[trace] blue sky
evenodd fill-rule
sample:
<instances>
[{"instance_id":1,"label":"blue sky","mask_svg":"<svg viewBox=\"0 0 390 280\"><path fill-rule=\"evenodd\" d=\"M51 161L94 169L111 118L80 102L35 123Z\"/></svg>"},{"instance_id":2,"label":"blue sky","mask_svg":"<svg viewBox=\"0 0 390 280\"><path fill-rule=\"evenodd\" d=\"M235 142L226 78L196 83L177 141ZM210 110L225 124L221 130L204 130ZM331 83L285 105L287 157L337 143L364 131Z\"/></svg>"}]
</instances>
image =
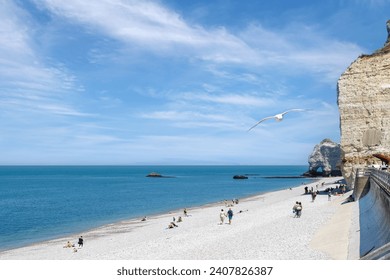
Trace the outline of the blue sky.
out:
<instances>
[{"instance_id":1,"label":"blue sky","mask_svg":"<svg viewBox=\"0 0 390 280\"><path fill-rule=\"evenodd\" d=\"M387 37L386 22L390 17L390 1L381 0L307 1L244 1L222 0L192 1L170 0L146 1L118 0L84 1L76 0L0 0L0 164L307 164L307 159L315 144L327 137L339 143L340 138L337 102L337 81L340 75L359 55L371 53L382 47ZM291 112L281 123L270 119L249 132L246 131L260 119L293 108L311 109L306 112Z\"/></svg>"}]
</instances>

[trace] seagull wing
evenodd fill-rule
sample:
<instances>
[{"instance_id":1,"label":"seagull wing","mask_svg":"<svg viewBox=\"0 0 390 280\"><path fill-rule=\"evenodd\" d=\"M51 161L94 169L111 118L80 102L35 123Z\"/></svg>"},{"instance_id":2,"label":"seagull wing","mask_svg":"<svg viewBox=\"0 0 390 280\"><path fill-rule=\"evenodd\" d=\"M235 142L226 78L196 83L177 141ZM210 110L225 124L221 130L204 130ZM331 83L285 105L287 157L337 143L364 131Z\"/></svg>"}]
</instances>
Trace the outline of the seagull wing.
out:
<instances>
[{"instance_id":1,"label":"seagull wing","mask_svg":"<svg viewBox=\"0 0 390 280\"><path fill-rule=\"evenodd\" d=\"M280 114L283 115L289 112L296 111L307 111L304 109L291 109L286 111L282 113Z\"/></svg>"},{"instance_id":2,"label":"seagull wing","mask_svg":"<svg viewBox=\"0 0 390 280\"><path fill-rule=\"evenodd\" d=\"M248 128L248 132L257 126L257 125L266 120L274 118L276 116L268 116L270 117L266 117L262 119L259 121L249 129Z\"/></svg>"}]
</instances>

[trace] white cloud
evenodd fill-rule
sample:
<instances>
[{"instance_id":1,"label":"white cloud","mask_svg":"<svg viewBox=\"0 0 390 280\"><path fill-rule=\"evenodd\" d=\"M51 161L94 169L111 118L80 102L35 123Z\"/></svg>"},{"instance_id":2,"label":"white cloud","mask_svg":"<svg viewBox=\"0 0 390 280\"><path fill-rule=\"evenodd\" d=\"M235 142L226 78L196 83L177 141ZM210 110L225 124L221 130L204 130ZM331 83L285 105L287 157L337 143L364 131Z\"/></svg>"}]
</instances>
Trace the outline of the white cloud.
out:
<instances>
[{"instance_id":1,"label":"white cloud","mask_svg":"<svg viewBox=\"0 0 390 280\"><path fill-rule=\"evenodd\" d=\"M309 145L307 140L338 135L337 107L320 101L331 99L320 95L334 92L316 89L318 78L333 83L340 72L361 51L358 46L326 37L313 27L270 29L255 22L240 32L230 30L226 27L214 28L190 24L177 13L162 6L161 2L124 0L81 1L35 0L37 7L51 12L54 24L49 32L62 32L61 27L82 29L98 42L110 42L100 49L98 44L84 45L86 57L94 64L84 66L101 77L112 74L101 68L99 62L116 69L116 63L138 47L135 64L123 70L138 71L137 66L150 58L150 53L171 57L180 56L180 67L188 67L182 77L178 75L179 82L168 80L166 88L163 79L154 80L150 73L146 91L139 85L125 85L126 94L121 91L122 84L103 83L106 88L92 86L86 89L86 98L82 99L73 93L81 90L77 84L78 78L67 66L61 64L53 57L48 60L40 50L32 20L24 21L29 15L7 0L0 11L0 86L5 89L0 92L0 109L15 112L15 128L20 123L39 119L36 126L27 129L21 125L18 131L9 124L0 123L1 127L12 133L2 138L11 143L22 130L27 142L37 143L41 140L40 149L30 151L37 159L41 151L80 162L101 157L104 149L105 159L127 163L139 157L150 163L157 159L173 157L201 162L207 155L222 163L238 162L271 163L259 158L265 154L281 154L280 158L290 156L292 163L302 162L297 158ZM248 135L247 131L259 118L295 107L314 108L308 115L296 114L280 123L266 122ZM311 95L303 91L305 79L317 74L315 84L305 87L314 90ZM90 126L76 117L93 117L97 126ZM98 103L100 111L95 115L84 113L80 108L88 107L92 112ZM161 68L171 66L168 59L162 61ZM120 49L107 52L107 46ZM96 120L97 114L108 114ZM298 82L292 81L291 76L298 77ZM134 74L132 78L144 79ZM150 152L149 157L144 157L145 152ZM74 38L85 39L78 34ZM84 78L91 72L83 72ZM169 69L173 74L178 69ZM85 100L93 95L93 100Z\"/></svg>"},{"instance_id":2,"label":"white cloud","mask_svg":"<svg viewBox=\"0 0 390 280\"><path fill-rule=\"evenodd\" d=\"M234 61L241 60L242 54L252 52L241 40L227 32L222 28L210 32L199 26L189 26L178 14L150 1L136 1L132 0L128 1L119 0L113 1L83 1L71 0L67 1L47 0L36 0L37 3L46 6L50 11L58 16L70 19L99 30L108 36L127 43L137 43L144 47L145 46L156 51L168 49L181 52L176 47L186 47L188 52L203 50L202 58L222 61ZM219 50L224 49L224 52L216 52L215 47ZM206 55L209 51L212 54Z\"/></svg>"},{"instance_id":3,"label":"white cloud","mask_svg":"<svg viewBox=\"0 0 390 280\"><path fill-rule=\"evenodd\" d=\"M0 85L3 89L0 93L0 105L3 109L12 110L32 110L64 115L83 115L64 101L63 94L71 90L77 91L82 89L75 87L76 79L74 75L70 74L64 66L60 65L47 65L36 49L36 44L34 41L34 24L27 13L9 1L3 1L0 11L0 54Z\"/></svg>"},{"instance_id":4,"label":"white cloud","mask_svg":"<svg viewBox=\"0 0 390 280\"><path fill-rule=\"evenodd\" d=\"M192 112L186 111L188 112L168 111L157 111L159 112L155 112L148 114L143 114L142 117L146 118L155 119L166 120L183 121L188 121L197 120L201 119L211 121L229 121L230 119L225 116L221 115L211 114L204 114L197 112Z\"/></svg>"},{"instance_id":5,"label":"white cloud","mask_svg":"<svg viewBox=\"0 0 390 280\"><path fill-rule=\"evenodd\" d=\"M233 119L235 117L227 114L220 114L211 112L207 113L201 110L196 111L158 111L139 115L141 118L148 119L152 119L160 122L162 121L170 124L170 126L174 127L190 129L199 128L210 128L227 129L231 129L237 126L237 119Z\"/></svg>"},{"instance_id":6,"label":"white cloud","mask_svg":"<svg viewBox=\"0 0 390 280\"><path fill-rule=\"evenodd\" d=\"M270 97L262 97L258 95L253 95L244 93L242 94L231 94L227 93L221 94L210 94L202 93L198 94L190 93L186 93L177 98L191 102L205 102L217 104L222 104L238 106L264 107L275 105L275 99Z\"/></svg>"},{"instance_id":7,"label":"white cloud","mask_svg":"<svg viewBox=\"0 0 390 280\"><path fill-rule=\"evenodd\" d=\"M352 43L339 41L335 39L327 37L314 27L306 26L302 24L294 24L285 27L285 29L273 30L267 29L259 24L251 24L245 31L241 33L240 37L259 53L262 58L262 63L271 66L276 67L286 73L294 74L299 69L306 69L315 74L322 74L326 76L323 80L334 82L344 69L359 55L365 51L357 45Z\"/></svg>"},{"instance_id":8,"label":"white cloud","mask_svg":"<svg viewBox=\"0 0 390 280\"><path fill-rule=\"evenodd\" d=\"M225 28L210 29L197 25L190 25L179 14L164 7L157 2L147 1L125 0L86 1L70 0L66 1L56 0L36 0L36 2L43 5L56 15L95 29L110 37L131 45L135 43L144 48L158 52L168 52L172 55L182 55L216 63L232 63L250 66L278 66L294 73L298 69L308 69L314 73L320 72L334 79L341 69L345 68L351 60L361 53L362 49L355 45L347 42L341 42L324 36L314 28L302 25L287 26L283 29L267 29L259 24L252 24L239 34L234 34Z\"/></svg>"}]
</instances>

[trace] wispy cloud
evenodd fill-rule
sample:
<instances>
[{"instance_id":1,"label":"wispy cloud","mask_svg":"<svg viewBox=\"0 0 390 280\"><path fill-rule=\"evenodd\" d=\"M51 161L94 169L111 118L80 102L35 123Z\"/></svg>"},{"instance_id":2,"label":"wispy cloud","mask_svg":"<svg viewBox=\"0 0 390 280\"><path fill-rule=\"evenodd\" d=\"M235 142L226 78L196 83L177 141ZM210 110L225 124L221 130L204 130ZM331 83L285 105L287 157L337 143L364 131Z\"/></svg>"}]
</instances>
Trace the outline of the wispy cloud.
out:
<instances>
[{"instance_id":1,"label":"wispy cloud","mask_svg":"<svg viewBox=\"0 0 390 280\"><path fill-rule=\"evenodd\" d=\"M55 65L47 65L36 49L36 44L34 41L34 27L27 24L31 21L28 14L10 1L3 1L0 11L0 45L0 85L2 88L0 95L0 105L3 109L14 110L22 109L66 115L82 115L64 101L63 94L71 90L77 91L82 89L76 87L75 76L69 73L66 68L59 64Z\"/></svg>"},{"instance_id":2,"label":"wispy cloud","mask_svg":"<svg viewBox=\"0 0 390 280\"><path fill-rule=\"evenodd\" d=\"M82 2L74 0L67 1L45 0L36 0L35 2L44 6L57 16L68 18L70 20L76 20L80 23L97 29L108 36L127 43L136 43L154 50L160 50L166 48L174 48L177 46L187 47L190 49L199 49L210 50L215 47L226 48L233 52L236 50L240 51L245 50L250 51L241 40L231 35L222 28L210 32L199 26L190 26L176 13L152 1L136 1L132 0L128 1L119 0L113 1L104 1ZM219 57L216 59L228 59ZM218 56L215 52L214 56Z\"/></svg>"},{"instance_id":3,"label":"wispy cloud","mask_svg":"<svg viewBox=\"0 0 390 280\"><path fill-rule=\"evenodd\" d=\"M334 81L340 73L340 69L344 69L355 57L364 51L358 45L348 42L339 41L333 38L329 38L318 30L316 26L309 26L301 24L292 24L287 26L283 29L267 29L263 26L259 24L251 24L245 31L240 34L240 37L257 51L262 59L262 64L271 65L280 69L284 68L286 72L291 71L292 74L297 69L307 69L315 73L321 73L329 76L330 80Z\"/></svg>"},{"instance_id":4,"label":"wispy cloud","mask_svg":"<svg viewBox=\"0 0 390 280\"><path fill-rule=\"evenodd\" d=\"M285 70L306 68L312 71L324 73L334 79L338 69L348 64L356 55L361 53L362 49L358 46L347 42L342 42L322 36L315 27L300 25L287 26L283 29L268 29L257 23L250 24L247 29L238 34L233 33L223 27L210 29L197 25L192 25L188 23L177 13L164 7L157 2L132 0L128 1L119 0L113 1L91 1L87 2L74 0L65 1L57 0L35 0L44 6L57 16L65 18L71 21L75 20L81 24L97 30L110 37L128 44L135 44L153 51L173 55L194 56L202 60L217 63L233 63L251 66L290 66Z\"/></svg>"},{"instance_id":5,"label":"wispy cloud","mask_svg":"<svg viewBox=\"0 0 390 280\"><path fill-rule=\"evenodd\" d=\"M236 121L233 116L226 114L218 114L217 112L213 112L207 113L200 110L196 111L174 111L158 111L145 114L141 114L140 117L146 119L151 119L156 120L160 122L168 122L171 126L175 127L191 129L200 128L217 128L221 129L232 128L235 126ZM194 107L194 109L200 109L195 107Z\"/></svg>"},{"instance_id":6,"label":"wispy cloud","mask_svg":"<svg viewBox=\"0 0 390 280\"><path fill-rule=\"evenodd\" d=\"M324 137L338 138L338 111L335 103L336 81L341 72L364 50L359 45L339 39L319 24L310 21L292 22L281 18L279 23L271 26L269 21L250 13L243 19L218 19L210 26L208 20L187 19L188 9L178 0L176 11L164 5L165 1L107 0L96 1L60 0L0 1L2 5L0 17L0 115L10 122L0 122L0 141L15 145L14 149L9 149L8 158L12 158L12 152L23 160L20 146L27 147L22 151L34 158L40 158L41 153L51 156L59 155L68 163L75 159L81 162L109 159L113 162L130 163L142 158L147 163L175 158L177 163L191 161L201 163L207 155L217 163L254 162L271 163L253 156L271 154L276 158L290 156L293 162L303 162L292 158L298 155L305 158L305 151ZM247 129L264 116L272 115L293 108L314 109L306 114L292 114L282 122L268 121L249 133Z\"/></svg>"},{"instance_id":7,"label":"wispy cloud","mask_svg":"<svg viewBox=\"0 0 390 280\"><path fill-rule=\"evenodd\" d=\"M205 102L213 104L222 104L238 106L263 107L275 105L275 99L270 97L262 97L258 94L250 94L244 93L240 94L218 93L212 94L202 93L198 94L190 93L185 93L178 97L185 101L192 102Z\"/></svg>"}]
</instances>

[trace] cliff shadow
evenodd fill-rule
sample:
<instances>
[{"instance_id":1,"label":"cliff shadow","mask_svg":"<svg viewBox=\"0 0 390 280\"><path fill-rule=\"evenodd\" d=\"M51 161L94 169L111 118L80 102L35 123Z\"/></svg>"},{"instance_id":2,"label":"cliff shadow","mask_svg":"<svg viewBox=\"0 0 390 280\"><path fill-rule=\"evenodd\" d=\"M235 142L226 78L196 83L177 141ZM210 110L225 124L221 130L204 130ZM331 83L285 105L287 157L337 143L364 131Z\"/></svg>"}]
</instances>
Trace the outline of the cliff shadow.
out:
<instances>
[{"instance_id":1,"label":"cliff shadow","mask_svg":"<svg viewBox=\"0 0 390 280\"><path fill-rule=\"evenodd\" d=\"M360 235L360 257L364 257L371 252L381 247L390 242L390 217L389 213L390 209L390 198L371 178L365 188L364 188L359 200L359 213Z\"/></svg>"}]
</instances>

